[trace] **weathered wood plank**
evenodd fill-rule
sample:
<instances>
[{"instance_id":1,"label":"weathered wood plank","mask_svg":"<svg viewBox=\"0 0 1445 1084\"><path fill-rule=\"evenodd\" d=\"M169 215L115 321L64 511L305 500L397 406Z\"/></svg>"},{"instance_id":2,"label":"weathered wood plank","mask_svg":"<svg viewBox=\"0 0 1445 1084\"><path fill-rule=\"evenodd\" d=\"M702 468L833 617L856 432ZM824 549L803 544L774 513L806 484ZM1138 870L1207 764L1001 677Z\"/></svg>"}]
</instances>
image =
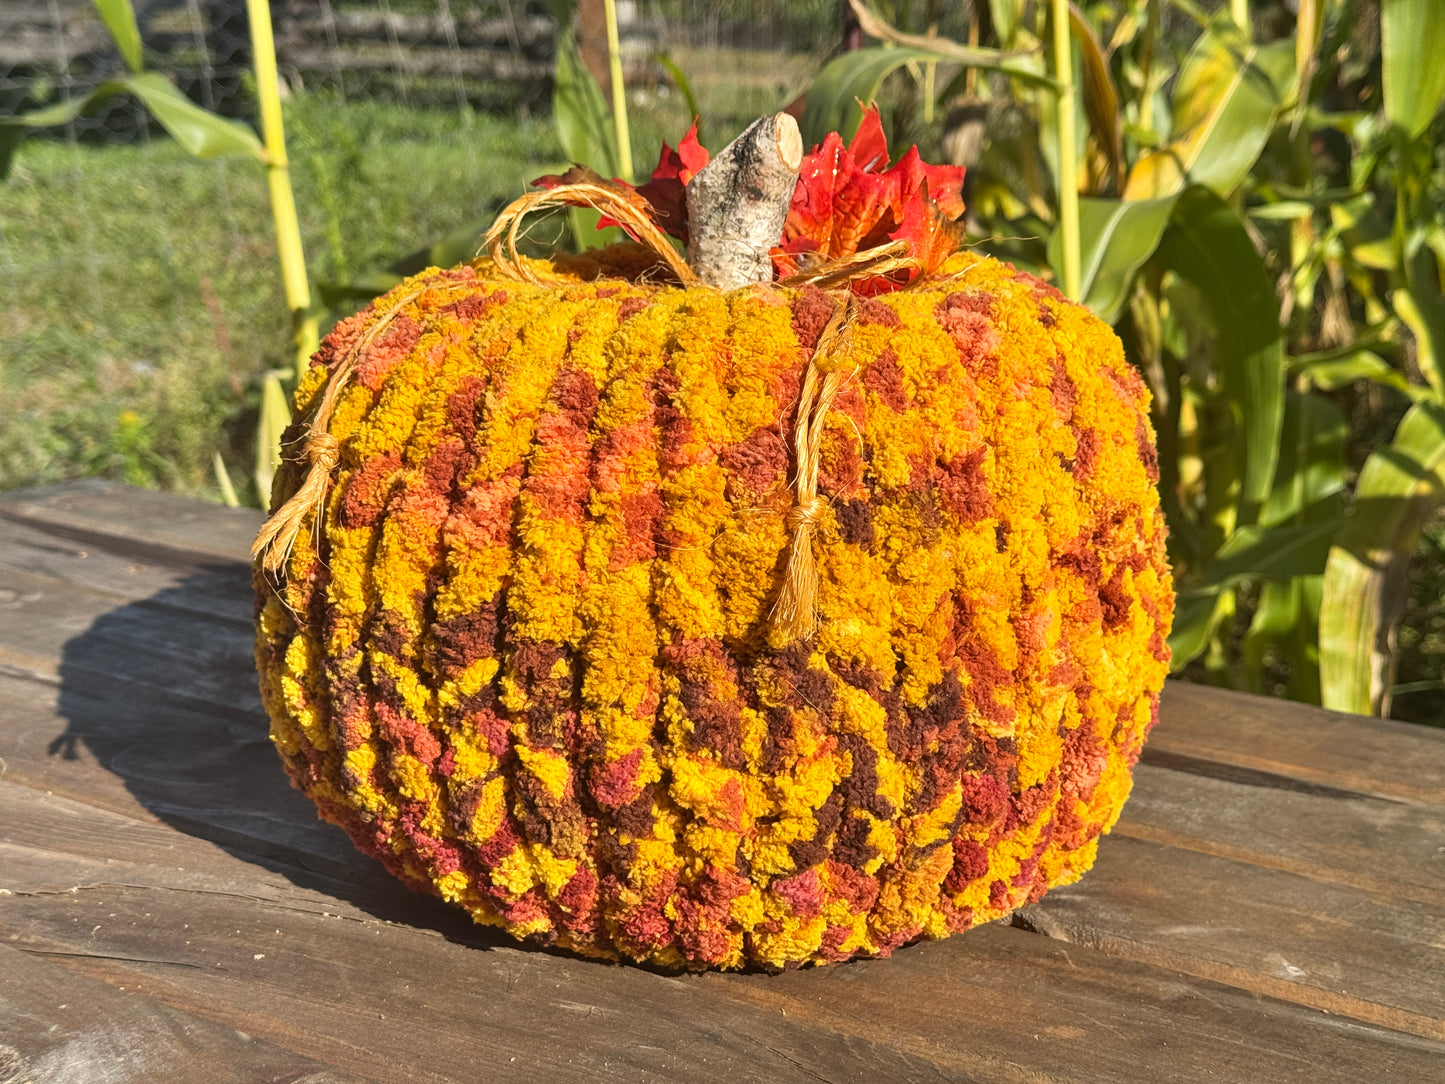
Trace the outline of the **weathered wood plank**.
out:
<instances>
[{"instance_id":1,"label":"weathered wood plank","mask_svg":"<svg viewBox=\"0 0 1445 1084\"><path fill-rule=\"evenodd\" d=\"M809 1080L803 1064L836 1079L979 1079L943 1072L927 1059L877 1043L823 1033L783 1015L715 997L696 981L507 947L448 912L438 911L441 924L392 925L339 897L330 899L287 886L281 878L252 881L203 872L165 870L114 861L72 860L52 852L0 846L0 868L11 895L0 897L0 932L18 946L175 1005L191 1007L258 1036L300 1044L317 1056L387 1080L505 1080L690 1079L717 1070L750 1079ZM428 901L413 896L424 919Z\"/></svg>"},{"instance_id":2,"label":"weathered wood plank","mask_svg":"<svg viewBox=\"0 0 1445 1084\"><path fill-rule=\"evenodd\" d=\"M175 693L244 716L255 716L262 710L253 661L253 632L249 615L220 617L197 613L193 605L172 606L171 596L185 594L182 588L168 588L142 600L129 601L56 579L0 568L0 663L12 671L63 684L73 682L124 697L134 685Z\"/></svg>"},{"instance_id":3,"label":"weathered wood plank","mask_svg":"<svg viewBox=\"0 0 1445 1084\"><path fill-rule=\"evenodd\" d=\"M0 674L0 775L7 781L138 819L164 822L180 830L252 853L343 876L360 876L374 864L356 852L342 831L318 821L313 805L290 787L271 746L264 717L203 710L145 686L134 686L118 697L114 688L91 690L78 677L56 687Z\"/></svg>"},{"instance_id":4,"label":"weathered wood plank","mask_svg":"<svg viewBox=\"0 0 1445 1084\"><path fill-rule=\"evenodd\" d=\"M467 987L476 959L516 958L417 1038L315 1034L335 1005L319 994L302 962L310 952L346 991L375 981L363 933L340 939L363 963L331 960L331 939L312 930L301 958L266 986L264 1007L246 1000L249 973L230 976L217 1018L357 1072L373 1071L389 1040L421 1066L412 1078L452 1079L446 1029L466 1035L490 1012L489 1048L500 1057L508 1029L528 1035L533 1015L548 1017L533 1052L498 1071L501 1078L711 1075L714 1066L745 1079L834 1077L985 1079L1118 1079L1147 1063L1154 1079L1338 1077L1374 1068L1329 1046L1357 1036L1379 1064L1410 1076L1445 1046L1315 1014L1289 1000L1432 1037L1441 999L1414 989L1436 964L1408 958L1410 924L1438 956L1445 887L1445 836L1435 784L1445 746L1430 732L1209 690L1171 688L1124 818L1096 873L1031 919L1040 930L1105 952L994 927L899 954L893 961L784 976L673 978L506 947L435 902L407 895L284 784L254 698L246 569L217 551L237 544L198 541L215 508L156 493L171 520L198 515L182 533L115 518L115 487L78 488L0 500L0 660L28 679L0 675L0 774L18 786L0 785L0 876L85 874L94 885L70 897L109 900L147 918L182 909L211 916L205 951L220 954L222 926L294 910L301 924L344 912L346 926L383 927L384 958L405 974L438 975L431 992ZM25 913L30 948L75 953L66 964L126 985L141 981L182 1009L203 1002L203 987L159 956L98 960L94 947L68 941L58 895L0 898L0 915ZM516 976L588 989L592 1016L607 1013L603 1039L553 1026L574 1011L556 1001L555 985L499 1000L495 984ZM631 1040L663 1054L610 1053L634 1000L664 1024ZM668 1037L691 1035L697 1017L719 1016L719 1035L704 1034L701 1061L666 1060ZM438 1007L391 975L377 997L426 1016ZM47 797L24 788L50 789L96 808L43 813ZM1362 912L1361 937L1332 960L1329 945ZM1074 1070L1105 1046L1097 1077ZM367 1020L347 1003L340 1012L359 1034ZM241 890L203 886L204 877L231 878ZM639 975L682 987L634 987ZM1390 966L1413 976L1389 989ZM110 858L131 864L119 884ZM745 1017L741 1033L729 1030L728 1013ZM569 1038L587 1049L560 1055Z\"/></svg>"},{"instance_id":5,"label":"weathered wood plank","mask_svg":"<svg viewBox=\"0 0 1445 1084\"><path fill-rule=\"evenodd\" d=\"M1176 771L1141 762L1134 774L1133 792L1114 833L1276 869L1441 907L1445 905L1445 815L1436 807L1333 790L1280 777L1224 772L1221 777Z\"/></svg>"},{"instance_id":6,"label":"weathered wood plank","mask_svg":"<svg viewBox=\"0 0 1445 1084\"><path fill-rule=\"evenodd\" d=\"M1445 1040L1445 908L1139 840L1117 837L1101 848L1099 861L1082 882L1056 891L1015 918L1028 929L1123 956L1429 1038Z\"/></svg>"},{"instance_id":7,"label":"weathered wood plank","mask_svg":"<svg viewBox=\"0 0 1445 1084\"><path fill-rule=\"evenodd\" d=\"M156 1003L131 990L117 989L39 957L0 945L0 1082L48 1081L93 1084L147 1084L168 1080L199 1084L234 1082L238 1084L340 1084L363 1079L282 1049L223 1025Z\"/></svg>"},{"instance_id":8,"label":"weathered wood plank","mask_svg":"<svg viewBox=\"0 0 1445 1084\"><path fill-rule=\"evenodd\" d=\"M232 561L216 561L200 568L181 567L153 559L140 560L132 556L113 554L100 545L75 541L0 516L0 569L58 580L120 600L136 601L165 592L167 606L242 621L249 619L253 598L248 566Z\"/></svg>"},{"instance_id":9,"label":"weathered wood plank","mask_svg":"<svg viewBox=\"0 0 1445 1084\"><path fill-rule=\"evenodd\" d=\"M1419 1079L1445 1052L1445 1045L1345 1021L1288 1004L1002 927L986 927L947 942L916 946L885 960L778 976L669 976L500 945L484 934L387 924L340 899L328 903L315 890L293 891L277 880L227 882L210 875L11 849L2 857L11 896L0 896L0 930L15 947L64 956L68 965L341 1067L394 1079L474 1079L479 1065L497 1080L690 1079L728 1075L747 1080L1130 1080L1145 1065L1151 1080L1256 1079L1357 1080L1365 1072Z\"/></svg>"},{"instance_id":10,"label":"weathered wood plank","mask_svg":"<svg viewBox=\"0 0 1445 1084\"><path fill-rule=\"evenodd\" d=\"M260 1035L266 1027L337 1028L330 1011L339 1011L341 1042L366 1022L366 1004L385 1014L437 1009L437 991L468 989L470 996L420 1025L439 1053L418 1063L419 1076L453 1048L437 1028L473 1035L482 1006L497 1043L508 1026L547 1032L559 1058L568 1040L553 1027L585 1009L619 1034L612 1041L653 1043L656 1035L633 1036L627 1006L669 1004L663 1026L685 1027L688 1013L733 1029L739 1001L748 1010L739 1041L745 1051L763 1022L777 1058L752 1066L792 1080L805 1077L787 1062L811 1056L791 1029L824 1033L809 1041L854 1052L902 1044L918 1058L893 1067L907 1078L1024 1079L1026 1065L1059 1079L1120 1079L1128 1058L1150 1057L1160 1079L1201 1077L1243 1068L1261 1056L1255 1045L1276 1044L1274 1079L1294 1079L1293 1050L1314 1034L1372 1037L1389 1050L1381 1066L1408 1065L1418 1053L1445 1050L1368 1029L1358 1032L1330 1018L1206 983L1182 982L1165 972L992 926L940 945L917 946L887 960L783 976L667 976L512 948L430 900L401 893L399 899L365 895L320 877L266 868L197 840L175 837L55 798L0 784L0 823L8 843L0 857L8 897L0 897L0 929L20 933L22 944L85 954L67 961L183 1006L220 983L232 992L220 998L228 1022ZM397 974L368 1000L369 965L380 962ZM39 919L44 940L11 925L15 906ZM286 1000L280 1023L255 1019L274 997ZM518 1075L558 1068L558 1062L519 1059ZM733 1051L731 1064L749 1080L744 1053ZM507 1022L513 1008L543 1023ZM591 1033L572 1037L592 1049L598 1040ZM801 1063L816 1072L829 1072L815 1057ZM430 977L429 991L415 988L419 971ZM1038 1041L1051 1044L1043 1061L1032 1050ZM686 1076L689 1063L677 1062L668 1071ZM1071 1057L1088 1071L1069 1071Z\"/></svg>"},{"instance_id":11,"label":"weathered wood plank","mask_svg":"<svg viewBox=\"0 0 1445 1084\"><path fill-rule=\"evenodd\" d=\"M1332 712L1280 699L1270 699L1177 681L1167 682L1161 704L1161 723L1152 733L1145 752L1146 760L1186 770L1199 763L1230 765L1248 770L1334 787L1439 806L1445 804L1445 730L1407 723Z\"/></svg>"},{"instance_id":12,"label":"weathered wood plank","mask_svg":"<svg viewBox=\"0 0 1445 1084\"><path fill-rule=\"evenodd\" d=\"M1445 1044L1375 1028L1220 984L1186 978L1179 973L1116 958L1106 965L1096 950L1042 938L1013 937L1024 931L989 925L949 941L915 945L895 959L774 977L729 977L723 981L747 986L758 1004L785 1008L790 1018L808 1011L833 1026L894 1033L911 1048L923 1050L954 1045L977 1051L997 1051L1001 1060L1043 1071L1051 1079L1075 1081L1358 1081L1359 1074L1412 1081L1421 1072L1427 1080L1445 1054ZM996 1028L1004 1028L1008 1041L1001 1044Z\"/></svg>"},{"instance_id":13,"label":"weathered wood plank","mask_svg":"<svg viewBox=\"0 0 1445 1084\"><path fill-rule=\"evenodd\" d=\"M264 517L259 510L227 508L172 494L133 488L97 480L87 480L39 489L0 493L0 516L42 528L60 536L103 544L112 552L178 559L249 562L249 547Z\"/></svg>"}]
</instances>

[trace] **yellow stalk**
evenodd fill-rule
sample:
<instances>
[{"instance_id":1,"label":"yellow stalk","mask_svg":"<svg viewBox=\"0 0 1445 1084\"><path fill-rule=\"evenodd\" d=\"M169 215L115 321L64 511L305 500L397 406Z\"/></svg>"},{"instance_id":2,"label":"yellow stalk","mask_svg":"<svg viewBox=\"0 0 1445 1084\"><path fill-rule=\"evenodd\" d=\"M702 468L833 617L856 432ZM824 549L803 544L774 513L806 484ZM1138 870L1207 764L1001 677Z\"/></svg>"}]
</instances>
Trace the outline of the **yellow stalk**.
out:
<instances>
[{"instance_id":1,"label":"yellow stalk","mask_svg":"<svg viewBox=\"0 0 1445 1084\"><path fill-rule=\"evenodd\" d=\"M1248 33L1251 28L1251 23L1249 7L1249 0L1230 0L1231 17L1237 25Z\"/></svg>"},{"instance_id":2,"label":"yellow stalk","mask_svg":"<svg viewBox=\"0 0 1445 1084\"><path fill-rule=\"evenodd\" d=\"M604 6L607 36L613 114L617 148L617 159L622 179L631 183L633 177L633 169L628 118L620 50L620 45L615 0L604 0Z\"/></svg>"},{"instance_id":3,"label":"yellow stalk","mask_svg":"<svg viewBox=\"0 0 1445 1084\"><path fill-rule=\"evenodd\" d=\"M1066 296L1075 301L1081 300L1081 254L1080 245L1076 134L1075 130L1076 94L1072 57L1068 0L1052 0L1053 41L1055 76L1060 86L1057 105L1059 226L1063 252L1062 289Z\"/></svg>"},{"instance_id":4,"label":"yellow stalk","mask_svg":"<svg viewBox=\"0 0 1445 1084\"><path fill-rule=\"evenodd\" d=\"M289 173L280 100L274 40L268 0L246 0L254 60L262 138L267 153L266 172L281 265L285 300L291 315L297 380L303 375L318 344L318 321L311 311L311 298L298 218Z\"/></svg>"}]
</instances>

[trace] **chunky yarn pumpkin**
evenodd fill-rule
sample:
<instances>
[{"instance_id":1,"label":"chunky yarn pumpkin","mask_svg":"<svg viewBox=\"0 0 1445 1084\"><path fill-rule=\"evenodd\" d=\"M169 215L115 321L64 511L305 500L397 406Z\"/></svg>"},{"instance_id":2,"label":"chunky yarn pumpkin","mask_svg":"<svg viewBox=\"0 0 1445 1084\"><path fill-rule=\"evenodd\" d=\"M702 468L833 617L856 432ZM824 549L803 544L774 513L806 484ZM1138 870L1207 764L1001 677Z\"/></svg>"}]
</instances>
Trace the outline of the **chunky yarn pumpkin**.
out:
<instances>
[{"instance_id":1,"label":"chunky yarn pumpkin","mask_svg":"<svg viewBox=\"0 0 1445 1084\"><path fill-rule=\"evenodd\" d=\"M855 302L846 375L822 426L812 544L818 578L814 634L790 638L770 620L797 522L792 453L800 384L836 302L820 289L761 285L726 293L628 280L636 251L619 247L592 264L532 262L539 284L499 279L488 262L416 276L331 333L296 396L304 418L345 356L355 368L330 417L332 479L278 577L258 572L258 664L275 743L296 786L401 879L515 935L587 953L685 967L787 966L871 955L996 919L1085 872L1129 793L1130 769L1157 714L1172 604L1146 390L1108 326L1033 277L967 254L911 288ZM283 498L301 483L294 467L280 479Z\"/></svg>"}]
</instances>

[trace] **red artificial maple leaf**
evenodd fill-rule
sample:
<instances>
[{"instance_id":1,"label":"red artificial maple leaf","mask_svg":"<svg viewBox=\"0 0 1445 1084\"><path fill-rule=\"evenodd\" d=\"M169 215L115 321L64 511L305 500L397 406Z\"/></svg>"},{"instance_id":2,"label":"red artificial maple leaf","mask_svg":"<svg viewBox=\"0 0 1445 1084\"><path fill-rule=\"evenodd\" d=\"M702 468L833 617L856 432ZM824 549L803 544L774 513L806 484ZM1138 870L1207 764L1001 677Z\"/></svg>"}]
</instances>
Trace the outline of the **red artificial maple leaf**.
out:
<instances>
[{"instance_id":1,"label":"red artificial maple leaf","mask_svg":"<svg viewBox=\"0 0 1445 1084\"><path fill-rule=\"evenodd\" d=\"M638 188L639 192L654 209L653 221L662 229L684 243L688 241L685 187L692 177L710 162L710 154L697 139L697 118L675 150L664 142L658 163L650 180Z\"/></svg>"},{"instance_id":2,"label":"red artificial maple leaf","mask_svg":"<svg viewBox=\"0 0 1445 1084\"><path fill-rule=\"evenodd\" d=\"M644 207L655 224L684 243L688 242L685 186L710 160L710 153L698 142L696 134L697 123L695 118L693 124L676 149L664 142L657 166L648 182L635 187L619 179L608 181L586 167L574 165L563 175L546 175L531 182L533 186L550 190L563 185L585 181L602 185L616 191L625 190L630 202ZM626 226L605 215L598 220L597 230L618 226L633 236Z\"/></svg>"},{"instance_id":3,"label":"red artificial maple leaf","mask_svg":"<svg viewBox=\"0 0 1445 1084\"><path fill-rule=\"evenodd\" d=\"M847 146L835 132L805 155L779 246L771 250L776 277L786 277L825 261L848 256L893 241L906 240L923 273L937 269L961 244L963 167L925 164L914 146L893 166L877 106L867 107L857 132ZM696 120L675 149L665 143L650 180L636 189L619 180L606 181L578 166L561 176L542 177L532 183L548 189L583 178L628 192L630 202L644 201L651 219L664 231L685 243L688 239L685 186L710 160L710 153L697 141ZM898 288L906 278L874 276L853 283L854 292L870 294ZM620 223L603 216L598 229Z\"/></svg>"},{"instance_id":4,"label":"red artificial maple leaf","mask_svg":"<svg viewBox=\"0 0 1445 1084\"><path fill-rule=\"evenodd\" d=\"M821 261L844 257L895 240L906 240L924 272L936 269L961 243L961 230L955 223L964 210L961 194L964 172L963 167L926 165L914 146L889 169L889 154L877 107L868 107L854 139L845 147L838 133L831 133L804 158L780 245L772 251L778 277L786 277ZM896 286L870 282L870 288L858 292L876 292Z\"/></svg>"}]
</instances>

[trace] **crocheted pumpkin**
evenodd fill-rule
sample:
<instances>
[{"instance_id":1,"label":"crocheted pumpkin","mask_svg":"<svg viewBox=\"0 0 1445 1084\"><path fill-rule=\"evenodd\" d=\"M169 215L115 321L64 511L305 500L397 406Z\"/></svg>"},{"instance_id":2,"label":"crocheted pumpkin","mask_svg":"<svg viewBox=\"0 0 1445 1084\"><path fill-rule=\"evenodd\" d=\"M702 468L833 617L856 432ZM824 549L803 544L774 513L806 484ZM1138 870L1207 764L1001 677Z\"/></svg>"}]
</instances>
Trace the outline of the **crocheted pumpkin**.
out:
<instances>
[{"instance_id":1,"label":"crocheted pumpkin","mask_svg":"<svg viewBox=\"0 0 1445 1084\"><path fill-rule=\"evenodd\" d=\"M988 258L957 254L902 289L845 301L815 286L758 285L727 292L653 282L635 245L586 258L526 263L535 282L516 282L490 261L417 275L332 331L295 396L301 420L330 395L327 430L309 444L326 483L276 574L258 567L258 665L275 743L296 786L400 878L514 934L586 953L688 967L786 966L877 954L984 923L1081 876L1120 810L1166 674L1172 601L1145 388L1106 325L1038 280ZM813 571L811 634L779 624L774 611L804 519ZM798 427L812 431L816 495L798 495ZM798 408L811 368L835 393L814 419ZM845 306L847 349L821 356ZM299 466L279 478L278 499L304 486Z\"/></svg>"}]
</instances>

